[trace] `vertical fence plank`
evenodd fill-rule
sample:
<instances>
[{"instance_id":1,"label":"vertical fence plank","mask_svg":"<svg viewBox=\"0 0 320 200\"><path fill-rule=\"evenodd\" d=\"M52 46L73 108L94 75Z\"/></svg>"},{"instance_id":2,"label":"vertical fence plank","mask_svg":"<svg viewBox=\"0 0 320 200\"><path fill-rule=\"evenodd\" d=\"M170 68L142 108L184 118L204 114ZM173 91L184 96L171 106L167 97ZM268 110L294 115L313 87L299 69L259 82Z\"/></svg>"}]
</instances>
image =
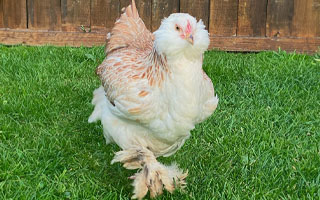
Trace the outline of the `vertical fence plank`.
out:
<instances>
[{"instance_id":1,"label":"vertical fence plank","mask_svg":"<svg viewBox=\"0 0 320 200\"><path fill-rule=\"evenodd\" d=\"M197 18L197 20L202 19L202 20L206 26L207 30L209 27L209 0L180 0L180 12L184 13L188 13L193 16Z\"/></svg>"},{"instance_id":2,"label":"vertical fence plank","mask_svg":"<svg viewBox=\"0 0 320 200\"><path fill-rule=\"evenodd\" d=\"M120 15L120 4L119 0L91 0L91 27L92 31L109 31L113 27L116 20Z\"/></svg>"},{"instance_id":3,"label":"vertical fence plank","mask_svg":"<svg viewBox=\"0 0 320 200\"><path fill-rule=\"evenodd\" d=\"M294 12L292 30L292 36L297 37L313 37L320 36L320 0L294 0Z\"/></svg>"},{"instance_id":4,"label":"vertical fence plank","mask_svg":"<svg viewBox=\"0 0 320 200\"><path fill-rule=\"evenodd\" d=\"M84 32L88 30L90 26L90 1L86 0L61 0L61 29L64 31L84 31Z\"/></svg>"},{"instance_id":5,"label":"vertical fence plank","mask_svg":"<svg viewBox=\"0 0 320 200\"><path fill-rule=\"evenodd\" d=\"M238 28L237 35L240 36L265 36L266 34L266 24L267 4L267 0L239 0L238 21Z\"/></svg>"},{"instance_id":6,"label":"vertical fence plank","mask_svg":"<svg viewBox=\"0 0 320 200\"><path fill-rule=\"evenodd\" d=\"M320 37L320 0L314 0L313 2L312 9L315 16L314 20L314 24L315 24L314 28L316 28L315 32L314 32L315 37Z\"/></svg>"},{"instance_id":7,"label":"vertical fence plank","mask_svg":"<svg viewBox=\"0 0 320 200\"><path fill-rule=\"evenodd\" d=\"M217 0L211 0L210 3L210 16L209 20L210 34L216 36L236 36L237 29L238 7L238 0L229 0L225 1Z\"/></svg>"},{"instance_id":8,"label":"vertical fence plank","mask_svg":"<svg viewBox=\"0 0 320 200\"><path fill-rule=\"evenodd\" d=\"M3 18L4 17L3 14L3 0L0 0L0 28L3 28L4 27Z\"/></svg>"},{"instance_id":9,"label":"vertical fence plank","mask_svg":"<svg viewBox=\"0 0 320 200\"><path fill-rule=\"evenodd\" d=\"M5 28L20 29L26 29L27 27L27 23L26 4L26 0L14 0L16 1L8 0L3 0L3 24Z\"/></svg>"},{"instance_id":10,"label":"vertical fence plank","mask_svg":"<svg viewBox=\"0 0 320 200\"><path fill-rule=\"evenodd\" d=\"M266 33L267 37L275 37L290 36L292 31L292 23L294 8L294 1L292 0L281 0L283 1L275 0L269 0L268 3L267 14Z\"/></svg>"},{"instance_id":11,"label":"vertical fence plank","mask_svg":"<svg viewBox=\"0 0 320 200\"><path fill-rule=\"evenodd\" d=\"M29 28L31 29L52 30L61 30L61 9L60 0L28 0L28 20Z\"/></svg>"},{"instance_id":12,"label":"vertical fence plank","mask_svg":"<svg viewBox=\"0 0 320 200\"><path fill-rule=\"evenodd\" d=\"M179 0L160 0L162 1L157 0L153 0L152 3L152 31L154 31L158 29L161 23L161 20L164 18L169 16L170 14L179 12Z\"/></svg>"},{"instance_id":13,"label":"vertical fence plank","mask_svg":"<svg viewBox=\"0 0 320 200\"><path fill-rule=\"evenodd\" d=\"M151 12L152 9L151 4L152 3L151 0L136 0L136 5L139 12L139 14L141 18L144 22L147 28L147 29L151 30L152 17Z\"/></svg>"},{"instance_id":14,"label":"vertical fence plank","mask_svg":"<svg viewBox=\"0 0 320 200\"><path fill-rule=\"evenodd\" d=\"M140 18L142 19L145 24L147 28L147 29L151 30L151 21L152 23L151 16L151 0L135 0L136 6L138 10ZM131 4L131 0L120 0L120 8L122 8L126 7Z\"/></svg>"}]
</instances>

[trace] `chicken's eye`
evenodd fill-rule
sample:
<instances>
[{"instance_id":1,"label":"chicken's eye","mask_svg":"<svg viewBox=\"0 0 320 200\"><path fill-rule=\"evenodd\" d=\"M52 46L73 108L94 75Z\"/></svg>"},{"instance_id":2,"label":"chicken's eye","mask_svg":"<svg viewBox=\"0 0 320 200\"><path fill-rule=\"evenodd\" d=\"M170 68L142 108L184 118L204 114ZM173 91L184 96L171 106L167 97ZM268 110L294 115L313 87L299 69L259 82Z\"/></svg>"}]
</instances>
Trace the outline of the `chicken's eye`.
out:
<instances>
[{"instance_id":1,"label":"chicken's eye","mask_svg":"<svg viewBox=\"0 0 320 200\"><path fill-rule=\"evenodd\" d=\"M180 31L180 28L177 24L175 28L177 31Z\"/></svg>"}]
</instances>

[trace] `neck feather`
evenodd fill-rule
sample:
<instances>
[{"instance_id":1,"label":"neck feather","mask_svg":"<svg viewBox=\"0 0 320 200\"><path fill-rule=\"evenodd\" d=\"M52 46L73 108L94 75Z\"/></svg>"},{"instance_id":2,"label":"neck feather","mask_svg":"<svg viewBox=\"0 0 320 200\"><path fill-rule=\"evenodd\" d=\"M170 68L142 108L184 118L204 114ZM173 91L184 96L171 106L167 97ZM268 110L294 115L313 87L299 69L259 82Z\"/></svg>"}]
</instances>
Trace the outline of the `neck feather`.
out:
<instances>
[{"instance_id":1,"label":"neck feather","mask_svg":"<svg viewBox=\"0 0 320 200\"><path fill-rule=\"evenodd\" d=\"M152 49L150 52L147 56L146 58L149 64L145 73L146 76L149 82L149 85L154 86L154 85L158 85L160 87L166 75L169 71L167 60L166 56L157 52L157 51L154 45Z\"/></svg>"}]
</instances>

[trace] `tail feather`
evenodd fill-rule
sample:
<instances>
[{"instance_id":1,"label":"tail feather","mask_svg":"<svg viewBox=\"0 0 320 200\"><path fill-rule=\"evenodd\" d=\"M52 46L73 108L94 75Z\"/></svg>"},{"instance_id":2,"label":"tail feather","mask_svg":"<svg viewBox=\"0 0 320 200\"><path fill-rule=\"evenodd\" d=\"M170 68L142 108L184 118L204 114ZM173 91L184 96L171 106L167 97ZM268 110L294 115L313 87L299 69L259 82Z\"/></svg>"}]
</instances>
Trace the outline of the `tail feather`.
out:
<instances>
[{"instance_id":1,"label":"tail feather","mask_svg":"<svg viewBox=\"0 0 320 200\"><path fill-rule=\"evenodd\" d=\"M110 35L106 50L106 53L109 53L115 50L122 48L131 46L135 48L139 48L143 49L150 48L150 44L152 44L153 38L152 33L146 28L144 23L139 16L134 0L132 0L132 4L127 7L124 11L120 18L116 21L115 25L112 30Z\"/></svg>"},{"instance_id":2,"label":"tail feather","mask_svg":"<svg viewBox=\"0 0 320 200\"><path fill-rule=\"evenodd\" d=\"M131 6L130 4L126 9L126 11L125 11L128 17L137 18L139 18L139 15L136 7L135 0L132 0Z\"/></svg>"}]
</instances>

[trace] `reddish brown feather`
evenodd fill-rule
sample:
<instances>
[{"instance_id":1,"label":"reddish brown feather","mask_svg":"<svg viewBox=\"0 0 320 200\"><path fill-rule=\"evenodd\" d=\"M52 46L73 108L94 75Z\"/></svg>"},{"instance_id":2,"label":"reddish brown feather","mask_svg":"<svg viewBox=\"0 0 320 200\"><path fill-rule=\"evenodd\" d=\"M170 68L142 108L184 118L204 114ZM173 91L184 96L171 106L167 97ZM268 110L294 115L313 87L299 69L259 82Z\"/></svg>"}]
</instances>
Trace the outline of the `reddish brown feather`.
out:
<instances>
[{"instance_id":1,"label":"reddish brown feather","mask_svg":"<svg viewBox=\"0 0 320 200\"><path fill-rule=\"evenodd\" d=\"M149 93L145 91L141 91L139 94L140 97L144 97L149 94Z\"/></svg>"},{"instance_id":2,"label":"reddish brown feather","mask_svg":"<svg viewBox=\"0 0 320 200\"><path fill-rule=\"evenodd\" d=\"M139 16L134 0L132 0L132 5L130 5L126 8L124 13L121 15L120 19L116 22L114 27L111 32L111 36L108 42L106 52L109 53L117 49L126 47L145 48L148 46L148 43L152 43L153 39L152 32L148 31L143 22Z\"/></svg>"},{"instance_id":3,"label":"reddish brown feather","mask_svg":"<svg viewBox=\"0 0 320 200\"><path fill-rule=\"evenodd\" d=\"M144 87L142 88L151 87L160 87L165 78L164 73L168 72L167 61L165 57L157 53L153 46L153 35L145 26L143 22L139 17L138 11L137 11L134 0L133 0L132 5L127 7L113 28L107 46L107 57L101 65L97 69L97 73L101 79L106 92L106 95L110 101L114 101L119 96L127 95L128 90L131 88ZM139 110L131 110L130 113L137 113ZM140 93L139 96L142 97L148 94L144 93ZM148 81L140 81L143 79Z\"/></svg>"}]
</instances>

